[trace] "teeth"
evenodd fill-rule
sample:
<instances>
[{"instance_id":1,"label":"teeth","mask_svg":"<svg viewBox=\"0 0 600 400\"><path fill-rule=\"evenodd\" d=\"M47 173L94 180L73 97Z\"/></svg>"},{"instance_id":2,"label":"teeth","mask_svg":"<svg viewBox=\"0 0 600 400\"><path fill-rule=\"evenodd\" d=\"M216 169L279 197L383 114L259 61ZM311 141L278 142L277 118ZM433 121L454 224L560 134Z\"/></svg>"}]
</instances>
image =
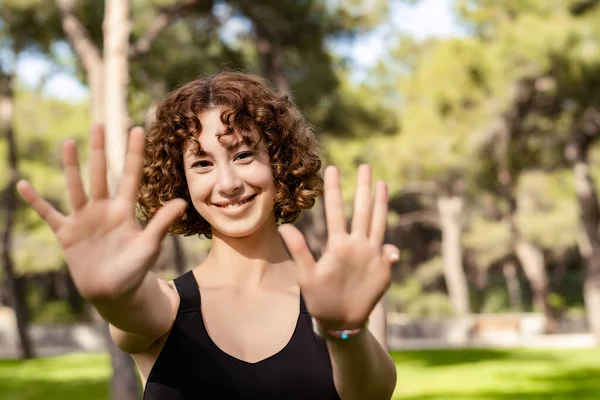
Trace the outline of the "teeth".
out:
<instances>
[{"instance_id":1,"label":"teeth","mask_svg":"<svg viewBox=\"0 0 600 400\"><path fill-rule=\"evenodd\" d=\"M246 203L249 199L237 203L225 205L226 206L220 206L231 210L238 208L241 205Z\"/></svg>"}]
</instances>

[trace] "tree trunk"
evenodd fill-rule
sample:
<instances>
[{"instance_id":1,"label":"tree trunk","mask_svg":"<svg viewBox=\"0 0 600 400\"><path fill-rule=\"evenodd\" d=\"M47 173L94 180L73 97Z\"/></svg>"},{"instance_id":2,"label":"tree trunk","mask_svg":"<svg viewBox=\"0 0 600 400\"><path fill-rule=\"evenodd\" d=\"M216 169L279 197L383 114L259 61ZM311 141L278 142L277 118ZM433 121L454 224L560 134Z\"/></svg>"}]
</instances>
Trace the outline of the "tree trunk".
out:
<instances>
[{"instance_id":1,"label":"tree trunk","mask_svg":"<svg viewBox=\"0 0 600 400\"><path fill-rule=\"evenodd\" d=\"M14 101L12 85L14 80L14 75L1 76L0 89L0 131L6 136L9 165L9 180L5 197L5 221L2 240L2 259L4 266L4 273L8 288L11 304L15 313L21 353L21 357L28 359L34 356L31 342L28 333L28 316L24 284L14 277L14 264L12 256L12 233L14 220L18 202L16 192L16 184L19 178L18 169L18 152L13 127L13 115Z\"/></svg>"},{"instance_id":2,"label":"tree trunk","mask_svg":"<svg viewBox=\"0 0 600 400\"><path fill-rule=\"evenodd\" d=\"M580 221L582 232L579 242L580 246L580 251L586 262L586 267L583 291L589 328L600 344L600 234L599 230L600 220L600 208L597 191L590 173L587 155L591 144L600 137L600 111L589 107L583 114L579 124L573 133L571 140L565 150L565 156L571 163L574 173L575 186L580 212Z\"/></svg>"},{"instance_id":3,"label":"tree trunk","mask_svg":"<svg viewBox=\"0 0 600 400\"><path fill-rule=\"evenodd\" d=\"M112 194L116 193L122 174L126 150L128 117L127 112L128 64L130 27L131 23L129 19L129 1L121 0L106 0L103 28L104 46L104 79L105 85L104 102L108 176L109 186ZM108 336L109 349L113 368L112 395L112 400L128 400L141 398L137 375L136 375L132 358L115 346Z\"/></svg>"},{"instance_id":4,"label":"tree trunk","mask_svg":"<svg viewBox=\"0 0 600 400\"><path fill-rule=\"evenodd\" d=\"M239 5L244 14L252 21L256 36L256 46L261 64L262 75L268 79L273 83L280 94L285 95L292 101L292 98L289 83L284 73L284 58L280 46L268 25L261 16L259 12L256 12L257 4L246 0L241 0Z\"/></svg>"},{"instance_id":5,"label":"tree trunk","mask_svg":"<svg viewBox=\"0 0 600 400\"><path fill-rule=\"evenodd\" d=\"M257 48L259 53L262 66L262 71L263 75L272 81L280 94L286 95L291 99L291 93L288 82L284 74L283 69L284 62L282 52L278 45L274 43L272 39L267 33L265 28L260 25L256 27L257 37Z\"/></svg>"},{"instance_id":6,"label":"tree trunk","mask_svg":"<svg viewBox=\"0 0 600 400\"><path fill-rule=\"evenodd\" d=\"M137 57L149 51L151 43L170 22L184 10L196 6L200 0L181 0L162 9L157 18L140 37L136 45L130 48L129 37L130 33L129 0L105 0L105 16L103 28L104 38L104 60L102 52L94 43L89 32L77 17L75 12L76 0L55 0L61 16L61 25L70 43L85 69L90 92L90 111L92 123L106 123L107 156L109 185L113 194L116 189L123 167L127 136L126 129L128 124L127 109L128 57ZM110 337L106 326L103 322L103 328L113 364L113 399L135 399L140 397L137 378L131 357L117 349ZM92 318L98 321L100 315L91 307Z\"/></svg>"},{"instance_id":7,"label":"tree trunk","mask_svg":"<svg viewBox=\"0 0 600 400\"><path fill-rule=\"evenodd\" d=\"M546 333L552 333L556 332L558 324L552 308L548 301L548 280L545 267L545 261L543 253L540 248L521 238L515 242L515 251L527 278L530 283L533 299L534 308L539 312L543 312L546 320Z\"/></svg>"},{"instance_id":8,"label":"tree trunk","mask_svg":"<svg viewBox=\"0 0 600 400\"><path fill-rule=\"evenodd\" d=\"M109 185L114 193L122 175L127 142L128 111L127 92L129 78L128 73L129 37L131 23L129 19L129 1L119 0L105 0L105 16L103 26L104 43L105 107L105 121L107 149L107 159L109 178Z\"/></svg>"},{"instance_id":9,"label":"tree trunk","mask_svg":"<svg viewBox=\"0 0 600 400\"><path fill-rule=\"evenodd\" d=\"M511 163L511 145L514 137L520 134L522 124L533 104L536 93L535 80L531 79L526 79L516 82L509 108L501 117L496 129L498 138L495 149L498 166L497 179L501 189L499 195L508 203L508 209L504 215L504 219L510 227L512 246L528 280L533 296L534 307L545 315L545 330L549 333L556 331L558 323L548 300L548 280L546 272L544 256L542 252L536 245L525 238L515 219L518 209L517 199L514 192L514 181L512 172L515 168Z\"/></svg>"},{"instance_id":10,"label":"tree trunk","mask_svg":"<svg viewBox=\"0 0 600 400\"><path fill-rule=\"evenodd\" d=\"M99 64L94 64L93 68L87 73L87 81L89 89L90 114L92 123L96 124L105 122L105 88L104 86L105 82L104 75L104 63L100 62Z\"/></svg>"},{"instance_id":11,"label":"tree trunk","mask_svg":"<svg viewBox=\"0 0 600 400\"><path fill-rule=\"evenodd\" d=\"M516 311L523 311L523 306L520 283L517 274L517 269L514 261L510 260L504 262L502 267L509 295L509 299L510 303L512 309Z\"/></svg>"},{"instance_id":12,"label":"tree trunk","mask_svg":"<svg viewBox=\"0 0 600 400\"><path fill-rule=\"evenodd\" d=\"M173 245L175 262L175 268L178 275L183 275L186 271L186 259L184 247L182 246L181 239L179 236L174 235L170 237Z\"/></svg>"},{"instance_id":13,"label":"tree trunk","mask_svg":"<svg viewBox=\"0 0 600 400\"><path fill-rule=\"evenodd\" d=\"M581 160L574 164L574 169L575 183L580 211L580 220L584 234L582 238L585 247L580 239L580 251L586 262L586 267L583 291L589 328L600 343L600 236L598 232L598 227L600 219L600 209L596 190L589 172L589 168L586 161Z\"/></svg>"},{"instance_id":14,"label":"tree trunk","mask_svg":"<svg viewBox=\"0 0 600 400\"><path fill-rule=\"evenodd\" d=\"M327 240L327 231L324 206L324 200L321 196L316 202L312 209L304 212L298 222L298 227L302 232L312 253L316 259L319 259L324 252Z\"/></svg>"},{"instance_id":15,"label":"tree trunk","mask_svg":"<svg viewBox=\"0 0 600 400\"><path fill-rule=\"evenodd\" d=\"M470 307L468 287L466 277L463 266L461 237L463 208L464 200L458 196L443 196L437 199L437 205L440 218L440 224L442 232L442 256L444 268L444 274L453 310L456 315L462 315L470 313Z\"/></svg>"}]
</instances>

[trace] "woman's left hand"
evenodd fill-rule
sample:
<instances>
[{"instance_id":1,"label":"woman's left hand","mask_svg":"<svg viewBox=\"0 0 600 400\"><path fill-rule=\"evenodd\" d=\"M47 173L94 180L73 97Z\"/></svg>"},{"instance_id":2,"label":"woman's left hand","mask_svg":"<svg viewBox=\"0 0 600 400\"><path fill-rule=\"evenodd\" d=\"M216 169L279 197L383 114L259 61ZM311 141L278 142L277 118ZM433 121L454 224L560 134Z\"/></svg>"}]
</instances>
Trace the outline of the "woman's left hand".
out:
<instances>
[{"instance_id":1,"label":"woman's left hand","mask_svg":"<svg viewBox=\"0 0 600 400\"><path fill-rule=\"evenodd\" d=\"M358 172L358 177L351 231L347 232L338 169L331 166L326 169L324 195L326 217L328 232L328 240L326 250L318 262L314 259L301 232L293 226L288 224L280 226L279 231L292 257L299 268L299 283L309 312L323 328L339 330L359 328L365 325L371 312L389 286L391 279L391 264L399 260L399 250L393 245L382 245L385 233L388 208L387 184L383 180L376 183L374 201L371 192L371 168L367 165L360 165Z\"/></svg>"}]
</instances>

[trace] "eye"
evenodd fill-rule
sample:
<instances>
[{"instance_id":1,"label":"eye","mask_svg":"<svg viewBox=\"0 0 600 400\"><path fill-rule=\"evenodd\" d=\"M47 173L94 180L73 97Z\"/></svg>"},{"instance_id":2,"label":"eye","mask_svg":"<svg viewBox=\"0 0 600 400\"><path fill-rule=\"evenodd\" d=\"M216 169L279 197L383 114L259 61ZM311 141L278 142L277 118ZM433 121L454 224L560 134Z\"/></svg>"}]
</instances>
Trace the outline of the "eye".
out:
<instances>
[{"instance_id":1,"label":"eye","mask_svg":"<svg viewBox=\"0 0 600 400\"><path fill-rule=\"evenodd\" d=\"M239 153L235 156L234 160L246 160L252 158L254 155L254 153L250 151L245 151L240 153Z\"/></svg>"},{"instance_id":2,"label":"eye","mask_svg":"<svg viewBox=\"0 0 600 400\"><path fill-rule=\"evenodd\" d=\"M191 165L191 169L192 168L198 167L205 168L210 166L210 162L206 160L198 160Z\"/></svg>"}]
</instances>

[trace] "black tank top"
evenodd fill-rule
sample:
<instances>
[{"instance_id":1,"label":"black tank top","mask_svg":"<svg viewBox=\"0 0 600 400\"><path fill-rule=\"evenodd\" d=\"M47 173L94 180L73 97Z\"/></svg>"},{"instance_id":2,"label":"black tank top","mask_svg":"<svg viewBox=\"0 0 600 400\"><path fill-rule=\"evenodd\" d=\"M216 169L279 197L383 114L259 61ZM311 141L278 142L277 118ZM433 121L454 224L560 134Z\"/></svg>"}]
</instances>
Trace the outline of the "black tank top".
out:
<instances>
[{"instance_id":1,"label":"black tank top","mask_svg":"<svg viewBox=\"0 0 600 400\"><path fill-rule=\"evenodd\" d=\"M208 334L202 317L200 292L194 275L191 271L174 280L180 297L180 305L176 319L162 350L149 374L145 389L144 400L320 400L340 400L334 385L331 364L327 347L323 339L313 332L311 319L300 295L300 311L295 330L289 342L281 351L256 363L250 363L236 358L222 351L212 340Z\"/></svg>"}]
</instances>

